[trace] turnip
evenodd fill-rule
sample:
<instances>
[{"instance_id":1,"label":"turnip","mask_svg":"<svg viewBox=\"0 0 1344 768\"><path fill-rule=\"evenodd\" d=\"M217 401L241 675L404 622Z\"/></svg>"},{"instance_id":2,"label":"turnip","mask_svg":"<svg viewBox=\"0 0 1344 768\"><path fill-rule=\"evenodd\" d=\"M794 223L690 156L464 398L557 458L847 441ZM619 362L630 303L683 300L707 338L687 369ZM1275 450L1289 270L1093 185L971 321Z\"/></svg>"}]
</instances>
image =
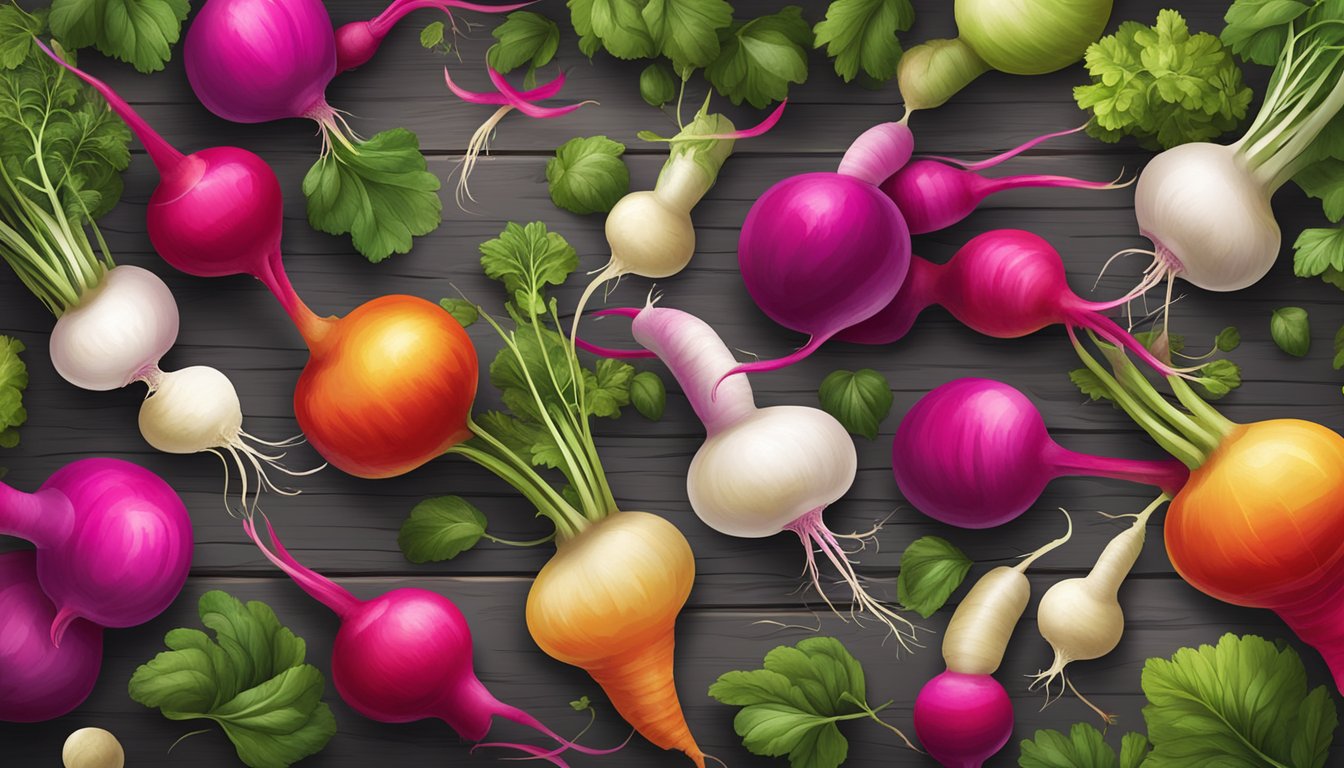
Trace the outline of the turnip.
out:
<instances>
[{"instance_id":1,"label":"turnip","mask_svg":"<svg viewBox=\"0 0 1344 768\"><path fill-rule=\"evenodd\" d=\"M1082 127L1037 137L1003 153L982 161L970 163L943 157L915 158L880 185L899 207L912 234L922 234L944 229L964 219L988 196L1013 189L1047 187L1104 190L1127 186L1133 181L1124 183L1087 181L1064 176L1031 174L994 178L982 177L978 171L995 166L1022 153L1049 139L1078 132Z\"/></svg>"},{"instance_id":2,"label":"turnip","mask_svg":"<svg viewBox=\"0 0 1344 768\"><path fill-rule=\"evenodd\" d=\"M65 768L123 768L125 760L124 750L114 735L102 728L86 727L72 732L63 745L62 760Z\"/></svg>"},{"instance_id":3,"label":"turnip","mask_svg":"<svg viewBox=\"0 0 1344 768\"><path fill-rule=\"evenodd\" d=\"M588 754L608 754L621 748L598 750L578 745L559 736L529 714L497 700L476 676L472 666L473 640L465 618L451 601L436 593L416 588L397 588L368 600L359 600L342 587L302 565L288 553L267 521L267 528L274 551L262 542L251 518L243 521L244 531L267 558L297 583L304 591L336 613L342 623L332 646L332 679L342 699L362 715L378 722L403 723L437 717L468 741L481 742L497 716L532 729L557 742L559 749L550 750L524 744L491 744L486 746L510 747L562 767L566 764L555 755L569 748Z\"/></svg>"},{"instance_id":4,"label":"turnip","mask_svg":"<svg viewBox=\"0 0 1344 768\"><path fill-rule=\"evenodd\" d=\"M1151 485L1173 494L1181 489L1188 475L1187 467L1177 460L1144 461L1086 455L1064 448L1052 440L1039 412L1025 395L1005 383L981 378L961 378L939 386L920 399L904 417L894 437L892 452L893 469L900 492L915 508L938 521L964 528L991 528L1011 521L1031 507L1051 480L1064 476L1097 476Z\"/></svg>"},{"instance_id":5,"label":"turnip","mask_svg":"<svg viewBox=\"0 0 1344 768\"><path fill-rule=\"evenodd\" d=\"M1137 560L1145 541L1148 520L1156 509L1171 499L1165 492L1136 516L1132 525L1108 543L1087 576L1062 580L1051 586L1042 597L1037 607L1037 624L1041 635L1051 646L1054 652L1053 662L1047 669L1037 674L1031 687L1044 686L1049 702L1050 684L1057 678L1062 678L1061 691L1066 686L1107 723L1112 724L1115 720L1079 693L1065 675L1064 668L1072 662L1097 659L1111 652L1121 642L1124 626L1124 614L1118 600L1118 590Z\"/></svg>"},{"instance_id":6,"label":"turnip","mask_svg":"<svg viewBox=\"0 0 1344 768\"><path fill-rule=\"evenodd\" d=\"M102 662L102 629L89 621L77 620L70 623L59 646L51 642L51 628L56 619L57 609L43 591L38 579L36 554L30 550L0 553L0 666L0 722L39 722L63 716L82 704L95 685Z\"/></svg>"},{"instance_id":7,"label":"turnip","mask_svg":"<svg viewBox=\"0 0 1344 768\"><path fill-rule=\"evenodd\" d=\"M821 519L825 508L843 496L854 483L858 458L849 434L834 417L819 409L800 406L756 407L750 383L743 377L723 378L737 363L714 329L701 320L682 311L649 305L641 310L608 310L604 313L633 316L632 331L635 340L663 361L676 379L706 429L706 439L691 462L686 487L693 510L710 527L727 535L748 538L766 538L787 530L800 537L806 552L806 572L818 594L829 601L821 585L817 555L832 565L851 592L856 611L868 613L892 631L904 645L914 639L914 625L868 593L839 539L858 539L871 534L836 535Z\"/></svg>"},{"instance_id":8,"label":"turnip","mask_svg":"<svg viewBox=\"0 0 1344 768\"><path fill-rule=\"evenodd\" d=\"M155 474L136 465L116 459L96 458L75 461L56 471L35 493L24 493L0 482L0 535L13 535L30 541L36 546L36 569L42 588L57 609L49 628L50 640L59 646L66 632L82 618L108 628L137 626L157 616L176 598L187 578L193 549L191 521L181 500L171 487Z\"/></svg>"},{"instance_id":9,"label":"turnip","mask_svg":"<svg viewBox=\"0 0 1344 768\"><path fill-rule=\"evenodd\" d=\"M1014 567L1000 566L988 572L978 580L955 610L943 639L942 653L947 669L926 683L917 695L912 716L920 743L937 762L946 768L979 768L1005 745L1012 734L1014 719L1011 702L1004 688L992 676L1000 665L1014 629L1030 600L1030 584L1024 572L1036 559L1069 541L1072 533L1071 518L1065 535L1027 555Z\"/></svg>"}]
</instances>

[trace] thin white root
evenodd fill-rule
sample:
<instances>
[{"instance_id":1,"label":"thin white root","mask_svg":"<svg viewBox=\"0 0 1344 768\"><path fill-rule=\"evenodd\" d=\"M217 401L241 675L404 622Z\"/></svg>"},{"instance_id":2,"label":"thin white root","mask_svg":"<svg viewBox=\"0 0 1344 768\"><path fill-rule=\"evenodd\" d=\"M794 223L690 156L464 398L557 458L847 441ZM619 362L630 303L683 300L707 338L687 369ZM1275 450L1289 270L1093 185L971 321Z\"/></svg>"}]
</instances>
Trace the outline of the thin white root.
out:
<instances>
[{"instance_id":1,"label":"thin white root","mask_svg":"<svg viewBox=\"0 0 1344 768\"><path fill-rule=\"evenodd\" d=\"M474 169L481 154L488 151L489 142L500 121L515 108L505 105L496 110L482 125L477 128L469 140L466 152L459 164L459 175L455 190L455 200L460 210L466 211L465 200L476 201L469 188L469 178Z\"/></svg>"},{"instance_id":2,"label":"thin white root","mask_svg":"<svg viewBox=\"0 0 1344 768\"><path fill-rule=\"evenodd\" d=\"M1033 552L1021 556L1023 560L1014 568L1022 574L1037 559L1069 541L1073 531L1072 519L1066 509L1058 509L1065 515L1068 526L1065 534L1061 537L1047 543Z\"/></svg>"},{"instance_id":3,"label":"thin white root","mask_svg":"<svg viewBox=\"0 0 1344 768\"><path fill-rule=\"evenodd\" d=\"M1116 723L1118 718L1114 715L1103 710L1081 694L1073 685L1067 676L1064 676L1064 682L1068 689L1082 702L1093 711L1108 725L1112 725Z\"/></svg>"},{"instance_id":4,"label":"thin white root","mask_svg":"<svg viewBox=\"0 0 1344 768\"><path fill-rule=\"evenodd\" d=\"M290 447L301 444L304 440L302 435L275 442L263 441L241 430L236 438L225 445L210 449L225 464L225 478L224 495L226 508L232 516L249 519L256 513L262 492L267 491L284 496L297 496L301 491L277 485L269 476L269 471L277 471L291 477L305 477L320 471L326 467L326 463L307 470L291 470L279 462L286 456L284 452L273 454L263 452L248 441L271 447ZM241 489L238 497L240 504L236 509L231 502L229 490L232 468L236 468L240 479ZM233 463L231 468L226 454L231 458Z\"/></svg>"}]
</instances>

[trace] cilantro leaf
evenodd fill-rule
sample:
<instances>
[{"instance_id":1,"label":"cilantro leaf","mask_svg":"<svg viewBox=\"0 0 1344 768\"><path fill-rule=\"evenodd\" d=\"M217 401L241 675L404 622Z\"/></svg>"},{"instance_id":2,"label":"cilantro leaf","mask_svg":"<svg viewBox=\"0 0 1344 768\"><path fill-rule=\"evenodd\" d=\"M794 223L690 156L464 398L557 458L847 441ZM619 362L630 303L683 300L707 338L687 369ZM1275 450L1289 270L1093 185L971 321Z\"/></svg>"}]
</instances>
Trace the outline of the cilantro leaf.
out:
<instances>
[{"instance_id":1,"label":"cilantro leaf","mask_svg":"<svg viewBox=\"0 0 1344 768\"><path fill-rule=\"evenodd\" d=\"M28 12L13 3L0 5L0 69L11 70L20 66L34 48L33 37L42 33L47 27L48 10L44 9Z\"/></svg>"},{"instance_id":2,"label":"cilantro leaf","mask_svg":"<svg viewBox=\"0 0 1344 768\"><path fill-rule=\"evenodd\" d=\"M1344 216L1344 161L1330 156L1308 165L1295 175L1292 180L1310 197L1321 200L1325 214L1331 222L1338 223Z\"/></svg>"},{"instance_id":3,"label":"cilantro leaf","mask_svg":"<svg viewBox=\"0 0 1344 768\"><path fill-rule=\"evenodd\" d=\"M1297 357L1303 357L1309 352L1311 338L1307 311L1298 307L1284 307L1273 310L1270 325L1271 336L1277 346L1287 354Z\"/></svg>"},{"instance_id":4,"label":"cilantro leaf","mask_svg":"<svg viewBox=\"0 0 1344 768\"><path fill-rule=\"evenodd\" d=\"M1331 273L1337 275L1344 267L1344 226L1334 228L1309 228L1302 231L1294 243L1294 273L1301 277L1321 275L1326 281L1341 287L1340 282L1332 282Z\"/></svg>"},{"instance_id":5,"label":"cilantro leaf","mask_svg":"<svg viewBox=\"0 0 1344 768\"><path fill-rule=\"evenodd\" d=\"M440 300L439 305L451 314L464 328L469 327L479 318L479 309L473 302L460 298L445 298Z\"/></svg>"},{"instance_id":6,"label":"cilantro leaf","mask_svg":"<svg viewBox=\"0 0 1344 768\"><path fill-rule=\"evenodd\" d=\"M651 421L660 421L665 409L666 399L666 390L662 379L655 373L648 371L637 373L630 383L630 400L638 412L647 419Z\"/></svg>"},{"instance_id":7,"label":"cilantro leaf","mask_svg":"<svg viewBox=\"0 0 1344 768\"><path fill-rule=\"evenodd\" d=\"M822 409L834 417L851 433L864 436L871 440L876 438L881 421L889 414L894 399L890 385L880 373L871 369L862 369L856 372L841 370L835 371L825 377L818 390L818 397Z\"/></svg>"},{"instance_id":8,"label":"cilantro leaf","mask_svg":"<svg viewBox=\"0 0 1344 768\"><path fill-rule=\"evenodd\" d=\"M914 611L927 618L944 606L950 597L965 579L973 563L965 554L945 539L935 536L924 536L912 542L902 554L897 582L898 598L904 608Z\"/></svg>"},{"instance_id":9,"label":"cilantro leaf","mask_svg":"<svg viewBox=\"0 0 1344 768\"><path fill-rule=\"evenodd\" d=\"M1233 0L1223 19L1228 23L1219 37L1234 52L1245 60L1265 66L1274 66L1286 41L1290 23L1309 10L1311 6L1295 0Z\"/></svg>"},{"instance_id":10,"label":"cilantro leaf","mask_svg":"<svg viewBox=\"0 0 1344 768\"><path fill-rule=\"evenodd\" d=\"M380 132L364 142L348 144L343 137L334 137L331 150L318 160L306 174L302 185L307 201L308 220L315 229L334 235L350 234L355 248L371 262L380 262L392 254L409 252L414 237L425 235L437 228L441 220L442 204L437 192L440 186L438 178L428 171L415 134L402 128Z\"/></svg>"},{"instance_id":11,"label":"cilantro leaf","mask_svg":"<svg viewBox=\"0 0 1344 768\"><path fill-rule=\"evenodd\" d=\"M547 286L560 286L578 267L577 253L561 235L548 231L543 222L532 222L524 226L510 221L499 236L480 245L482 267L487 276L502 283L510 295L513 306L525 315L530 307L538 314L544 312L546 306L544 292Z\"/></svg>"},{"instance_id":12,"label":"cilantro leaf","mask_svg":"<svg viewBox=\"0 0 1344 768\"><path fill-rule=\"evenodd\" d=\"M558 51L560 32L557 24L545 16L529 11L515 11L507 15L505 20L493 29L491 34L498 41L487 50L487 64L500 73L507 73L527 64L529 79L535 70L548 64Z\"/></svg>"},{"instance_id":13,"label":"cilantro leaf","mask_svg":"<svg viewBox=\"0 0 1344 768\"><path fill-rule=\"evenodd\" d=\"M1092 401L1104 400L1108 401L1112 400L1108 389L1099 377L1088 368L1080 368L1069 371L1070 381L1085 395Z\"/></svg>"},{"instance_id":14,"label":"cilantro leaf","mask_svg":"<svg viewBox=\"0 0 1344 768\"><path fill-rule=\"evenodd\" d=\"M1195 383L1201 388L1206 399L1220 399L1241 385L1242 381L1240 367L1232 361L1224 359L1219 359L1208 363L1198 369Z\"/></svg>"},{"instance_id":15,"label":"cilantro leaf","mask_svg":"<svg viewBox=\"0 0 1344 768\"><path fill-rule=\"evenodd\" d=\"M272 610L262 602L243 603L221 591L209 591L202 596L198 605L202 623L215 634L214 640L197 629L173 629L164 637L168 649L137 669L128 685L131 698L146 707L159 709L170 720L211 719L219 724L233 743L242 762L253 768L283 768L322 750L337 730L330 708L321 700L326 683L319 669L305 662L306 644L280 623Z\"/></svg>"},{"instance_id":16,"label":"cilantro leaf","mask_svg":"<svg viewBox=\"0 0 1344 768\"><path fill-rule=\"evenodd\" d=\"M733 7L724 0L648 0L642 11L642 16L658 51L672 61L678 72L706 66L720 55L720 45L718 31L732 24Z\"/></svg>"},{"instance_id":17,"label":"cilantro leaf","mask_svg":"<svg viewBox=\"0 0 1344 768\"><path fill-rule=\"evenodd\" d=\"M598 361L594 370L584 369L585 409L589 415L606 418L619 418L621 408L630 404L632 381L635 373L633 366L620 360L604 358Z\"/></svg>"},{"instance_id":18,"label":"cilantro leaf","mask_svg":"<svg viewBox=\"0 0 1344 768\"><path fill-rule=\"evenodd\" d=\"M20 355L26 348L18 339L0 335L0 448L13 448L19 444L19 428L27 421L27 414L22 402L23 393L29 382L27 368Z\"/></svg>"},{"instance_id":19,"label":"cilantro leaf","mask_svg":"<svg viewBox=\"0 0 1344 768\"><path fill-rule=\"evenodd\" d=\"M869 78L878 82L884 82L895 76L902 49L896 33L909 30L914 20L914 10L908 0L834 0L827 9L825 19L815 26L815 48L825 46L827 55L834 59L835 72L847 82L852 81L861 70Z\"/></svg>"},{"instance_id":20,"label":"cilantro leaf","mask_svg":"<svg viewBox=\"0 0 1344 768\"><path fill-rule=\"evenodd\" d=\"M744 22L737 22L720 31L721 54L706 68L705 75L716 90L737 105L745 101L758 109L787 97L790 84L803 84L808 76L807 50L813 46L813 33L797 6L787 6L778 12Z\"/></svg>"},{"instance_id":21,"label":"cilantro leaf","mask_svg":"<svg viewBox=\"0 0 1344 768\"><path fill-rule=\"evenodd\" d=\"M1193 765L1291 765L1295 768L1323 768L1338 718L1331 696L1323 686L1308 693L1305 670L1295 650L1278 647L1261 637L1224 635L1215 646L1179 649L1171 658L1149 658L1144 667L1140 684L1149 702L1142 711L1154 749L1144 763L1145 768L1175 768Z\"/></svg>"},{"instance_id":22,"label":"cilantro leaf","mask_svg":"<svg viewBox=\"0 0 1344 768\"><path fill-rule=\"evenodd\" d=\"M171 56L171 49L180 37L182 23L190 9L188 0L53 0L49 17L52 32L66 47L79 48L94 46L105 55L130 64L143 73L151 73L162 69Z\"/></svg>"},{"instance_id":23,"label":"cilantro leaf","mask_svg":"<svg viewBox=\"0 0 1344 768\"><path fill-rule=\"evenodd\" d=\"M414 563L434 562L448 560L474 547L485 534L487 521L484 515L473 505L458 496L444 496L424 500L414 506L409 517L403 524L398 535L398 544L407 560Z\"/></svg>"},{"instance_id":24,"label":"cilantro leaf","mask_svg":"<svg viewBox=\"0 0 1344 768\"><path fill-rule=\"evenodd\" d=\"M1055 730L1036 730L1032 739L1021 742L1021 752L1018 763L1021 768L1118 768L1115 750L1105 743L1103 734L1089 723L1079 723L1072 726L1067 735Z\"/></svg>"},{"instance_id":25,"label":"cilantro leaf","mask_svg":"<svg viewBox=\"0 0 1344 768\"><path fill-rule=\"evenodd\" d=\"M1203 32L1191 35L1183 17L1175 10L1161 10L1152 28L1133 21L1122 23L1115 34L1106 36L1089 46L1084 59L1093 82L1074 88L1074 97L1080 108L1092 114L1087 133L1106 142L1115 142L1125 136L1134 136L1143 148L1163 149L1189 142L1210 140L1236 127L1246 113L1252 96L1232 55L1215 36Z\"/></svg>"},{"instance_id":26,"label":"cilantro leaf","mask_svg":"<svg viewBox=\"0 0 1344 768\"><path fill-rule=\"evenodd\" d=\"M550 196L555 205L565 210L579 214L607 212L629 191L629 169L621 158L625 151L625 145L603 136L573 138L557 148L555 156L547 161L546 174Z\"/></svg>"}]
</instances>

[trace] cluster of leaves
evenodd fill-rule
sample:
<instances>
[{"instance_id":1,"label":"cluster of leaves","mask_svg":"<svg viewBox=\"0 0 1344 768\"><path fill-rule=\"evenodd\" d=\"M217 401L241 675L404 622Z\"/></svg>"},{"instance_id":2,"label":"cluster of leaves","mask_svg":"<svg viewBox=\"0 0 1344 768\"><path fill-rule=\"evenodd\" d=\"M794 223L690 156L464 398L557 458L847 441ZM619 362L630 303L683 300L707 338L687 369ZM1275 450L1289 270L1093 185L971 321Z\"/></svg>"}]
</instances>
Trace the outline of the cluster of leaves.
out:
<instances>
[{"instance_id":1,"label":"cluster of leaves","mask_svg":"<svg viewBox=\"0 0 1344 768\"><path fill-rule=\"evenodd\" d=\"M272 609L262 602L243 603L223 591L209 591L201 597L198 608L202 623L215 634L214 640L196 628L180 628L169 631L164 639L168 649L137 669L129 682L130 698L147 707L155 708L172 721L207 719L218 723L237 750L239 760L252 768L284 768L322 750L337 730L334 716L323 700L326 679L318 668L305 662L306 643L281 624Z\"/></svg>"},{"instance_id":2,"label":"cluster of leaves","mask_svg":"<svg viewBox=\"0 0 1344 768\"><path fill-rule=\"evenodd\" d=\"M623 60L657 59L640 75L641 94L649 103L661 106L674 97L677 77L686 81L699 69L712 86L735 104L748 103L757 108L785 99L791 86L804 83L808 76L808 50L824 47L838 74L848 82L861 77L865 83L882 83L894 76L902 50L896 34L909 29L915 16L909 0L835 0L829 4L824 19L813 25L803 18L801 7L787 6L774 13L750 19L735 18L733 6L726 0L570 0L571 19L582 53L591 57L601 50Z\"/></svg>"},{"instance_id":3,"label":"cluster of leaves","mask_svg":"<svg viewBox=\"0 0 1344 768\"><path fill-rule=\"evenodd\" d=\"M852 434L861 435L871 440L876 438L881 423L890 412L894 399L890 385L883 375L872 369L862 369L858 371L839 370L832 372L823 379L818 391L818 398L822 409L834 417Z\"/></svg>"},{"instance_id":4,"label":"cluster of leaves","mask_svg":"<svg viewBox=\"0 0 1344 768\"><path fill-rule=\"evenodd\" d=\"M27 414L23 404L23 393L28 384L28 372L20 354L26 349L20 341L7 336L0 336L0 448L13 448L19 444L19 428L27 421ZM4 469L0 467L0 476L4 475Z\"/></svg>"},{"instance_id":5,"label":"cluster of leaves","mask_svg":"<svg viewBox=\"0 0 1344 768\"><path fill-rule=\"evenodd\" d=\"M171 57L172 46L179 40L182 24L191 9L188 0L53 0L50 10L50 25L52 33L67 47L74 49L92 46L105 55L130 64L143 74L161 70Z\"/></svg>"},{"instance_id":6,"label":"cluster of leaves","mask_svg":"<svg viewBox=\"0 0 1344 768\"><path fill-rule=\"evenodd\" d=\"M629 170L622 157L626 149L625 145L604 136L573 138L558 147L554 156L547 161L545 172L551 199L557 207L578 214L607 213L629 192L630 182Z\"/></svg>"},{"instance_id":7,"label":"cluster of leaves","mask_svg":"<svg viewBox=\"0 0 1344 768\"><path fill-rule=\"evenodd\" d=\"M829 637L815 637L802 640L795 646L778 646L765 655L763 669L725 672L710 686L709 695L724 704L743 708L734 717L734 728L752 754L772 757L787 756L793 768L837 768L847 758L848 742L837 725L846 720L870 719L898 734L910 746L903 733L879 719L878 713L891 703L873 707L867 703L864 669L839 640Z\"/></svg>"},{"instance_id":8,"label":"cluster of leaves","mask_svg":"<svg viewBox=\"0 0 1344 768\"><path fill-rule=\"evenodd\" d=\"M1194 382L1206 399L1217 400L1239 387L1242 382L1240 366L1225 357L1205 363L1192 373L1197 377ZM1132 335L1160 359L1169 360L1172 355L1180 354L1185 349L1185 339L1182 335L1151 332L1140 332ZM1069 377L1082 393L1094 401L1111 399L1106 388L1088 368L1070 370ZM1215 347L1218 351L1230 352L1240 344L1240 335L1236 328L1229 327L1220 332L1215 340ZM1097 342L1103 350L1114 350L1112 346L1103 342Z\"/></svg>"},{"instance_id":9,"label":"cluster of leaves","mask_svg":"<svg viewBox=\"0 0 1344 768\"><path fill-rule=\"evenodd\" d=\"M497 42L487 50L487 64L500 73L507 74L524 66L528 67L523 82L526 88L536 87L535 70L548 65L558 51L560 32L558 25L546 16L530 11L516 11L509 14L504 21L492 30L492 35Z\"/></svg>"},{"instance_id":10,"label":"cluster of leaves","mask_svg":"<svg viewBox=\"0 0 1344 768\"><path fill-rule=\"evenodd\" d=\"M973 563L965 554L947 540L936 536L924 536L912 542L902 554L897 583L899 601L905 609L915 611L926 619L945 605L947 601L966 578Z\"/></svg>"},{"instance_id":11,"label":"cluster of leaves","mask_svg":"<svg viewBox=\"0 0 1344 768\"><path fill-rule=\"evenodd\" d=\"M1116 32L1090 45L1084 58L1092 83L1074 88L1074 96L1080 108L1093 114L1086 131L1102 141L1116 142L1125 136L1134 136L1145 149L1164 149L1189 142L1211 140L1236 127L1245 116L1253 91L1244 85L1239 65L1217 36L1203 32L1191 35L1185 19L1175 10L1161 10L1153 27L1130 21L1122 23Z\"/></svg>"},{"instance_id":12,"label":"cluster of leaves","mask_svg":"<svg viewBox=\"0 0 1344 768\"><path fill-rule=\"evenodd\" d=\"M1100 732L1088 724L1075 724L1068 734L1043 729L1021 743L1020 768L1178 768L1199 765L1324 768L1339 717L1331 695L1324 685L1308 691L1305 669L1293 648L1258 637L1225 635L1214 645L1180 649L1170 658L1148 658L1142 674L1142 687L1148 702L1142 712L1149 734L1128 733L1122 738L1119 758Z\"/></svg>"}]
</instances>

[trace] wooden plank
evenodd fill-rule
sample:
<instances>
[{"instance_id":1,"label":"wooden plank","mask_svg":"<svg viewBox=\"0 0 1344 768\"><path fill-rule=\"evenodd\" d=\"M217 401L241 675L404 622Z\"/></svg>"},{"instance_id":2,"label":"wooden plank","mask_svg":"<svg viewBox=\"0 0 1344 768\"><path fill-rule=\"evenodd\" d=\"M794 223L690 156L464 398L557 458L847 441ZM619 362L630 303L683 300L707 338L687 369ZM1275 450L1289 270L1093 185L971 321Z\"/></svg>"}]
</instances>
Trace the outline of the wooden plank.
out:
<instances>
[{"instance_id":1,"label":"wooden plank","mask_svg":"<svg viewBox=\"0 0 1344 768\"><path fill-rule=\"evenodd\" d=\"M338 626L335 617L283 579L195 579L167 614L143 627L107 633L104 671L90 700L76 713L56 721L34 725L0 725L0 745L9 766L53 766L65 735L75 728L96 724L124 737L130 765L148 768L188 763L207 767L235 765L228 742L217 730L185 740L168 755L166 751L180 736L209 724L171 721L128 700L125 685L134 669L162 649L161 634L176 626L199 626L195 603L207 589L223 589L240 598L268 601L285 624L307 640L309 660L330 676L330 643ZM597 702L599 720L584 743L603 745L618 743L627 733L598 689L581 671L546 658L528 638L521 615L527 580L357 578L340 581L363 598L400 586L416 586L449 595L467 615L477 642L476 670L489 689L502 700L525 709L564 734L577 732L588 717L571 711L566 702L585 694ZM1070 668L1074 685L1121 718L1111 737L1118 745L1118 733L1143 729L1139 678L1145 658L1169 655L1179 648L1214 641L1228 629L1271 637L1290 636L1272 614L1220 605L1169 579L1135 579L1124 586L1120 598L1133 611L1122 644L1106 659ZM732 765L768 768L780 762L748 755L731 730L732 711L705 696L708 685L726 670L756 668L767 650L812 635L806 631L753 623L765 619L815 627L811 614L750 611L690 610L678 622L678 687L684 710L702 748ZM329 681L326 698L333 706L340 731L324 752L302 763L305 768L359 768L391 758L404 767L467 759L468 750L441 721L386 726L365 720L340 701ZM893 701L883 718L910 734L913 699L924 682L942 670L937 634L929 634L929 647L903 655L874 628L861 631L827 616L820 621L824 633L837 634L865 665L870 703ZM1018 742L1040 728L1060 728L1097 718L1077 701L1067 697L1042 712L1043 694L1028 691L1025 677L1049 662L1049 648L1036 633L1032 608L1019 625L998 678L1013 697L1017 721L1012 742L989 766L1015 766ZM849 768L931 765L929 759L900 748L895 736L871 723L847 723L842 729L850 740ZM623 753L609 758L567 757L573 765L685 766L685 758L660 751L637 738ZM1319 657L1296 641L1314 684L1329 679ZM539 741L504 723L491 736ZM943 631L949 613L943 612L924 624L936 632ZM1033 577L1034 594L1042 594L1050 579Z\"/></svg>"}]
</instances>

